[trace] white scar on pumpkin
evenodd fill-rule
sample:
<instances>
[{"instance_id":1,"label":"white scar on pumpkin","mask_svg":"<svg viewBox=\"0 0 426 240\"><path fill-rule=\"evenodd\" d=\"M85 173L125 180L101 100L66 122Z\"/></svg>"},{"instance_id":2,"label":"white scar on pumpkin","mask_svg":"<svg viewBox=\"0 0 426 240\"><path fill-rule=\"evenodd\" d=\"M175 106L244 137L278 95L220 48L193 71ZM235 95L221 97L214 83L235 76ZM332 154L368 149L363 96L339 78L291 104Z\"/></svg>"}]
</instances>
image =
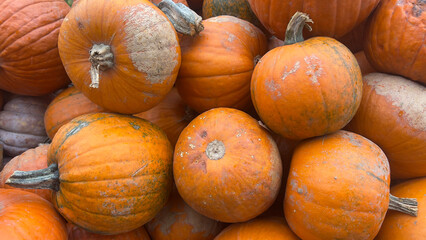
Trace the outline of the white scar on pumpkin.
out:
<instances>
[{"instance_id":1,"label":"white scar on pumpkin","mask_svg":"<svg viewBox=\"0 0 426 240\"><path fill-rule=\"evenodd\" d=\"M314 55L310 55L312 56L306 56L304 59L304 60L308 66L307 65L308 71L306 71L306 73L309 77L310 75L310 80L315 84L319 84L318 80L318 76L319 78L323 72L323 70L321 66L321 62L319 58Z\"/></svg>"},{"instance_id":2,"label":"white scar on pumpkin","mask_svg":"<svg viewBox=\"0 0 426 240\"><path fill-rule=\"evenodd\" d=\"M300 67L300 63L298 60L293 67L293 68L289 70L291 71L287 71L288 67L287 69L287 66L285 66L285 70L283 74L281 79L284 80L285 80L285 78L291 74L295 73Z\"/></svg>"}]
</instances>

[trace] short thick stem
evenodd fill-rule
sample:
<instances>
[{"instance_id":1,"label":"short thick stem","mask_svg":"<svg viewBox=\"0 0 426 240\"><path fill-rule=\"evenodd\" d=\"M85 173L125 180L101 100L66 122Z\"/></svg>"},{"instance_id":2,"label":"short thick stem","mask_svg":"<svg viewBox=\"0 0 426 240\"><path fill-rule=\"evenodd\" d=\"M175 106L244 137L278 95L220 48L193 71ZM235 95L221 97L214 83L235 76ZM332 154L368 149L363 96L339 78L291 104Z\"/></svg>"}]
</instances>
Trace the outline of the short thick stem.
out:
<instances>
[{"instance_id":1,"label":"short thick stem","mask_svg":"<svg viewBox=\"0 0 426 240\"><path fill-rule=\"evenodd\" d=\"M392 195L390 195L389 209L397 211L413 216L417 216L418 212L418 203L416 199L414 198L399 198Z\"/></svg>"},{"instance_id":2,"label":"short thick stem","mask_svg":"<svg viewBox=\"0 0 426 240\"><path fill-rule=\"evenodd\" d=\"M225 146L222 141L216 140L214 140L208 144L205 152L206 152L207 157L211 160L218 160L222 159L225 154L226 148L225 150Z\"/></svg>"},{"instance_id":3,"label":"short thick stem","mask_svg":"<svg viewBox=\"0 0 426 240\"><path fill-rule=\"evenodd\" d=\"M52 164L47 168L39 170L27 171L21 171L17 170L6 180L5 184L16 188L29 189L50 189L55 191L59 191L59 172L57 164Z\"/></svg>"},{"instance_id":4,"label":"short thick stem","mask_svg":"<svg viewBox=\"0 0 426 240\"><path fill-rule=\"evenodd\" d=\"M300 42L304 41L303 34L303 30L305 26L310 32L312 30L311 26L307 24L309 23L313 23L313 22L309 17L307 14L300 12L296 12L292 17L287 27L285 36L284 45L289 45Z\"/></svg>"},{"instance_id":5,"label":"short thick stem","mask_svg":"<svg viewBox=\"0 0 426 240\"><path fill-rule=\"evenodd\" d=\"M90 69L91 83L88 87L94 88L98 88L99 86L100 71L105 71L112 67L114 65L113 60L114 60L114 56L109 45L101 44L95 44L91 49L89 52L90 55L89 60L92 64Z\"/></svg>"}]
</instances>

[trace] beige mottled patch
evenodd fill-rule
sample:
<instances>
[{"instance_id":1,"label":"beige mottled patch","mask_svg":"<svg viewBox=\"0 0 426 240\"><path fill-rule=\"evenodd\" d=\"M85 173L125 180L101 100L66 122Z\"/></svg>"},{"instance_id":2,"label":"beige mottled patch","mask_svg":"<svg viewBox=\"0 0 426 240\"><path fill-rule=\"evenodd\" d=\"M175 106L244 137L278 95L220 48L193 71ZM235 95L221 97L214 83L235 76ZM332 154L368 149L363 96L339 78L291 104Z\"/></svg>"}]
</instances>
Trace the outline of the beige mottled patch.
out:
<instances>
[{"instance_id":1,"label":"beige mottled patch","mask_svg":"<svg viewBox=\"0 0 426 240\"><path fill-rule=\"evenodd\" d=\"M178 54L175 49L178 43L173 27L166 17L157 13L153 8L145 4L139 4L134 6L130 6L125 9L126 13L124 18L125 24L124 30L126 34L125 41L126 47L134 67L139 71L147 74L146 78L153 84L158 83L162 83L173 71L178 63Z\"/></svg>"},{"instance_id":2,"label":"beige mottled patch","mask_svg":"<svg viewBox=\"0 0 426 240\"><path fill-rule=\"evenodd\" d=\"M312 56L306 56L304 59L305 63L306 62L308 68L308 72L307 70L306 73L310 78L311 82L315 84L319 84L318 80L318 76L319 78L323 72L323 70L321 66L321 62L319 58L314 55L310 55Z\"/></svg>"},{"instance_id":3,"label":"beige mottled patch","mask_svg":"<svg viewBox=\"0 0 426 240\"><path fill-rule=\"evenodd\" d=\"M286 80L284 79L291 74L295 73L300 67L300 63L301 62L297 61L294 66L290 69L290 70L289 72L287 66L285 66L285 70L281 78L282 80Z\"/></svg>"},{"instance_id":4,"label":"beige mottled patch","mask_svg":"<svg viewBox=\"0 0 426 240\"><path fill-rule=\"evenodd\" d=\"M213 17L206 20L204 21L211 22L218 22L216 23L230 22L238 24L252 37L254 37L256 36L256 32L254 28L254 25L252 25L248 22L244 20L240 19L236 17L230 16L219 16L217 17Z\"/></svg>"},{"instance_id":5,"label":"beige mottled patch","mask_svg":"<svg viewBox=\"0 0 426 240\"><path fill-rule=\"evenodd\" d=\"M366 83L372 87L377 94L386 97L393 105L402 110L401 116L406 120L409 125L415 129L422 131L426 131L426 115L425 111L426 107L426 88L419 84L402 77L379 73L371 73L364 77Z\"/></svg>"}]
</instances>

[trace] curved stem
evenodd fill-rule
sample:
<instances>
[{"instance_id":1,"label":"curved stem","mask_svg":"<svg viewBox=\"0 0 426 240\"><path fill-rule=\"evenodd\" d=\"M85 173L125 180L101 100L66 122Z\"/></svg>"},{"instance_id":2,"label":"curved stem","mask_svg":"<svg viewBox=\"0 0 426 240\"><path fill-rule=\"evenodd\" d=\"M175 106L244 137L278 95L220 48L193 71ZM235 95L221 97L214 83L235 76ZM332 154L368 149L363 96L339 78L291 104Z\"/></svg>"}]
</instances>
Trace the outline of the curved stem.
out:
<instances>
[{"instance_id":1,"label":"curved stem","mask_svg":"<svg viewBox=\"0 0 426 240\"><path fill-rule=\"evenodd\" d=\"M309 23L313 23L312 19L310 19L308 15L304 13L300 12L296 12L292 17L287 27L285 36L284 45L289 45L300 42L304 41L303 34L303 30L305 26L310 32L312 30L311 26L307 24Z\"/></svg>"},{"instance_id":2,"label":"curved stem","mask_svg":"<svg viewBox=\"0 0 426 240\"><path fill-rule=\"evenodd\" d=\"M101 44L94 44L89 52L90 55L89 60L91 63L90 76L91 74L91 84L88 86L94 88L99 88L99 83L100 71L105 71L113 66L114 64L113 62L114 56L109 45Z\"/></svg>"},{"instance_id":3,"label":"curved stem","mask_svg":"<svg viewBox=\"0 0 426 240\"><path fill-rule=\"evenodd\" d=\"M399 198L394 196L390 194L390 196L389 209L397 211L413 216L417 216L418 210L418 203L416 199L414 198Z\"/></svg>"},{"instance_id":4,"label":"curved stem","mask_svg":"<svg viewBox=\"0 0 426 240\"><path fill-rule=\"evenodd\" d=\"M17 170L6 180L5 184L16 188L31 189L50 189L55 191L59 191L59 172L57 164L52 164L47 168L38 170L28 171L21 171Z\"/></svg>"}]
</instances>

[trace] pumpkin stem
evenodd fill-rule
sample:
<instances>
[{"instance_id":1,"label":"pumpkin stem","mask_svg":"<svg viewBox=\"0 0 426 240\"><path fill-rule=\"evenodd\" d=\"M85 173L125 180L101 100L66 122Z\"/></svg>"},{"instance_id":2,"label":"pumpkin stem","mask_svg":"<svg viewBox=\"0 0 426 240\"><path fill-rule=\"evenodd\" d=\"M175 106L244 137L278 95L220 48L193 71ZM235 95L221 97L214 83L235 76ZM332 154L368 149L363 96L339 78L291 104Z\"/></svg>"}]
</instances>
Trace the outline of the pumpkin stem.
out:
<instances>
[{"instance_id":1,"label":"pumpkin stem","mask_svg":"<svg viewBox=\"0 0 426 240\"><path fill-rule=\"evenodd\" d=\"M292 17L288 25L287 26L285 37L284 45L290 45L296 43L305 41L304 40L303 35L303 30L305 26L309 31L313 31L312 30L311 26L307 24L309 23L313 23L312 19L310 19L308 15L304 13L300 12L296 12Z\"/></svg>"},{"instance_id":2,"label":"pumpkin stem","mask_svg":"<svg viewBox=\"0 0 426 240\"><path fill-rule=\"evenodd\" d=\"M399 198L392 195L390 195L390 198L389 209L397 211L413 216L417 216L418 210L418 204L417 199L413 198Z\"/></svg>"},{"instance_id":3,"label":"pumpkin stem","mask_svg":"<svg viewBox=\"0 0 426 240\"><path fill-rule=\"evenodd\" d=\"M91 83L88 87L94 88L98 88L99 86L99 81L100 71L105 71L113 66L113 60L114 56L109 45L101 44L96 44L90 49L89 53L90 55L89 60L92 64L90 69Z\"/></svg>"},{"instance_id":4,"label":"pumpkin stem","mask_svg":"<svg viewBox=\"0 0 426 240\"><path fill-rule=\"evenodd\" d=\"M185 35L195 36L205 28L202 24L202 17L197 14L192 10L183 4L181 3L175 3L171 0L163 0L158 4L158 8L165 14L173 25L176 31Z\"/></svg>"},{"instance_id":5,"label":"pumpkin stem","mask_svg":"<svg viewBox=\"0 0 426 240\"><path fill-rule=\"evenodd\" d=\"M214 140L208 144L205 152L206 152L207 157L211 160L220 160L225 154L225 146L222 141Z\"/></svg>"},{"instance_id":6,"label":"pumpkin stem","mask_svg":"<svg viewBox=\"0 0 426 240\"><path fill-rule=\"evenodd\" d=\"M59 191L59 172L57 164L52 164L47 168L38 170L28 171L21 171L17 170L6 180L5 184L16 188L31 189L50 189L55 191Z\"/></svg>"}]
</instances>

